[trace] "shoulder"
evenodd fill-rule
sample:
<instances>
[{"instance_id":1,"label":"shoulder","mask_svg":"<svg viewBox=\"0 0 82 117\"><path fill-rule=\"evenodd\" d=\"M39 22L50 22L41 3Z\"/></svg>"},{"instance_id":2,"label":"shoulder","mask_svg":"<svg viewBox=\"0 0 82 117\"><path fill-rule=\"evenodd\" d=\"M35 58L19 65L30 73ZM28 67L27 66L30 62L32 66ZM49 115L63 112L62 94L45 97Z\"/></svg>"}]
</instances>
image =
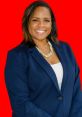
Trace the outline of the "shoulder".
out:
<instances>
[{"instance_id":1,"label":"shoulder","mask_svg":"<svg viewBox=\"0 0 82 117\"><path fill-rule=\"evenodd\" d=\"M28 51L29 53L28 49L29 50L28 46L27 46L23 44L21 44L17 45L17 46L13 48L8 51L7 56L6 65L13 67L11 66L15 66L19 67L17 66L24 67L26 66L28 62L28 57L29 59L28 55L29 57Z\"/></svg>"},{"instance_id":2,"label":"shoulder","mask_svg":"<svg viewBox=\"0 0 82 117\"><path fill-rule=\"evenodd\" d=\"M62 41L60 41L59 44L60 44L60 48L64 50L63 51L67 53L70 57L73 57L74 55L74 53L71 46L66 42Z\"/></svg>"},{"instance_id":3,"label":"shoulder","mask_svg":"<svg viewBox=\"0 0 82 117\"><path fill-rule=\"evenodd\" d=\"M60 48L65 55L66 55L66 58L67 56L69 60L72 61L73 65L74 64L78 61L76 61L76 57L75 56L72 48L67 42L61 41L59 42Z\"/></svg>"},{"instance_id":4,"label":"shoulder","mask_svg":"<svg viewBox=\"0 0 82 117\"><path fill-rule=\"evenodd\" d=\"M77 75L80 71L80 69L77 61L73 51L70 45L66 42L60 41L60 48L63 48L63 50L67 56L73 64L74 67L75 65L75 72Z\"/></svg>"},{"instance_id":5,"label":"shoulder","mask_svg":"<svg viewBox=\"0 0 82 117\"><path fill-rule=\"evenodd\" d=\"M78 62L77 61L74 53L71 46L66 42L60 41L60 48L63 49L63 50L67 56L70 60L70 62L71 60L74 66L75 64L75 67L79 69Z\"/></svg>"},{"instance_id":6,"label":"shoulder","mask_svg":"<svg viewBox=\"0 0 82 117\"><path fill-rule=\"evenodd\" d=\"M14 54L18 54L28 52L29 49L28 46L22 43L20 43L20 44L13 48L8 51L8 53Z\"/></svg>"},{"instance_id":7,"label":"shoulder","mask_svg":"<svg viewBox=\"0 0 82 117\"><path fill-rule=\"evenodd\" d=\"M65 41L61 41L60 39L59 43L60 47L62 47L66 49L71 49L70 45L66 42Z\"/></svg>"}]
</instances>

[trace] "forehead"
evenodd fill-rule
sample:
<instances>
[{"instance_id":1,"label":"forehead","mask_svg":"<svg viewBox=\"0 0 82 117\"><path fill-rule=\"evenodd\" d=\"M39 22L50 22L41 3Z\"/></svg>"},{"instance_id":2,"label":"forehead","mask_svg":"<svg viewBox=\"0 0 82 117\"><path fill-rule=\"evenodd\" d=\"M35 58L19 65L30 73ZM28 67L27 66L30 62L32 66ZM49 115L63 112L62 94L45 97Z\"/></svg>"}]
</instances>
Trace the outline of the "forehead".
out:
<instances>
[{"instance_id":1,"label":"forehead","mask_svg":"<svg viewBox=\"0 0 82 117\"><path fill-rule=\"evenodd\" d=\"M34 12L32 13L32 17L46 17L50 18L51 16L49 9L47 7L37 6L39 7L35 8Z\"/></svg>"}]
</instances>

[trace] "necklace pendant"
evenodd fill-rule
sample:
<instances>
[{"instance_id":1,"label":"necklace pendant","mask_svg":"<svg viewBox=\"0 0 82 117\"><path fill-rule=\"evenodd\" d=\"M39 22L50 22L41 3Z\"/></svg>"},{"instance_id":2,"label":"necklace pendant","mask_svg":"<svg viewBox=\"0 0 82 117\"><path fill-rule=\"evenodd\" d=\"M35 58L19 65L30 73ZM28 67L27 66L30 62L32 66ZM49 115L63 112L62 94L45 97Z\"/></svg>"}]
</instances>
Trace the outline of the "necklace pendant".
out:
<instances>
[{"instance_id":1,"label":"necklace pendant","mask_svg":"<svg viewBox=\"0 0 82 117\"><path fill-rule=\"evenodd\" d=\"M53 54L53 50L52 46L50 42L48 42L48 43L50 47L50 51L47 55L42 52L38 47L36 47L39 52L45 57L47 58L51 56Z\"/></svg>"}]
</instances>

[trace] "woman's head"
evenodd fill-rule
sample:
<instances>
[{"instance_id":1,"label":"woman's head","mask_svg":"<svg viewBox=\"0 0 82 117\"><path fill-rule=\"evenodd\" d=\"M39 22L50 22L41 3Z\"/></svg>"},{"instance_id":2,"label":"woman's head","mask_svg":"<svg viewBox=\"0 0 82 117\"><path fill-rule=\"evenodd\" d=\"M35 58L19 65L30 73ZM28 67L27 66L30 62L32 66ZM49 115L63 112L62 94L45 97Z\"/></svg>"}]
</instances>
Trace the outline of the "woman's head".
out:
<instances>
[{"instance_id":1,"label":"woman's head","mask_svg":"<svg viewBox=\"0 0 82 117\"><path fill-rule=\"evenodd\" d=\"M36 1L34 2L28 7L26 9L24 13L24 15L22 21L22 25L24 36L24 41L25 43L29 42L33 45L35 45L34 40L35 39L47 39L45 38L53 40L56 43L58 43L58 40L55 38L57 38L57 34L56 23L53 12L52 11L48 4L43 1Z\"/></svg>"}]
</instances>

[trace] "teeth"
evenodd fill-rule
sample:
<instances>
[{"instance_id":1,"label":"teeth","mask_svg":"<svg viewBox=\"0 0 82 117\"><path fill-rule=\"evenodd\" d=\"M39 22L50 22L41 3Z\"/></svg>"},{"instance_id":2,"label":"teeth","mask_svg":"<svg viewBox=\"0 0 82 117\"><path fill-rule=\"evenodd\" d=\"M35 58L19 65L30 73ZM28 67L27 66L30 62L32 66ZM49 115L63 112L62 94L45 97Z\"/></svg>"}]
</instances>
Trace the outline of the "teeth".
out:
<instances>
[{"instance_id":1,"label":"teeth","mask_svg":"<svg viewBox=\"0 0 82 117\"><path fill-rule=\"evenodd\" d=\"M37 30L37 32L41 33L45 32L42 30Z\"/></svg>"}]
</instances>

